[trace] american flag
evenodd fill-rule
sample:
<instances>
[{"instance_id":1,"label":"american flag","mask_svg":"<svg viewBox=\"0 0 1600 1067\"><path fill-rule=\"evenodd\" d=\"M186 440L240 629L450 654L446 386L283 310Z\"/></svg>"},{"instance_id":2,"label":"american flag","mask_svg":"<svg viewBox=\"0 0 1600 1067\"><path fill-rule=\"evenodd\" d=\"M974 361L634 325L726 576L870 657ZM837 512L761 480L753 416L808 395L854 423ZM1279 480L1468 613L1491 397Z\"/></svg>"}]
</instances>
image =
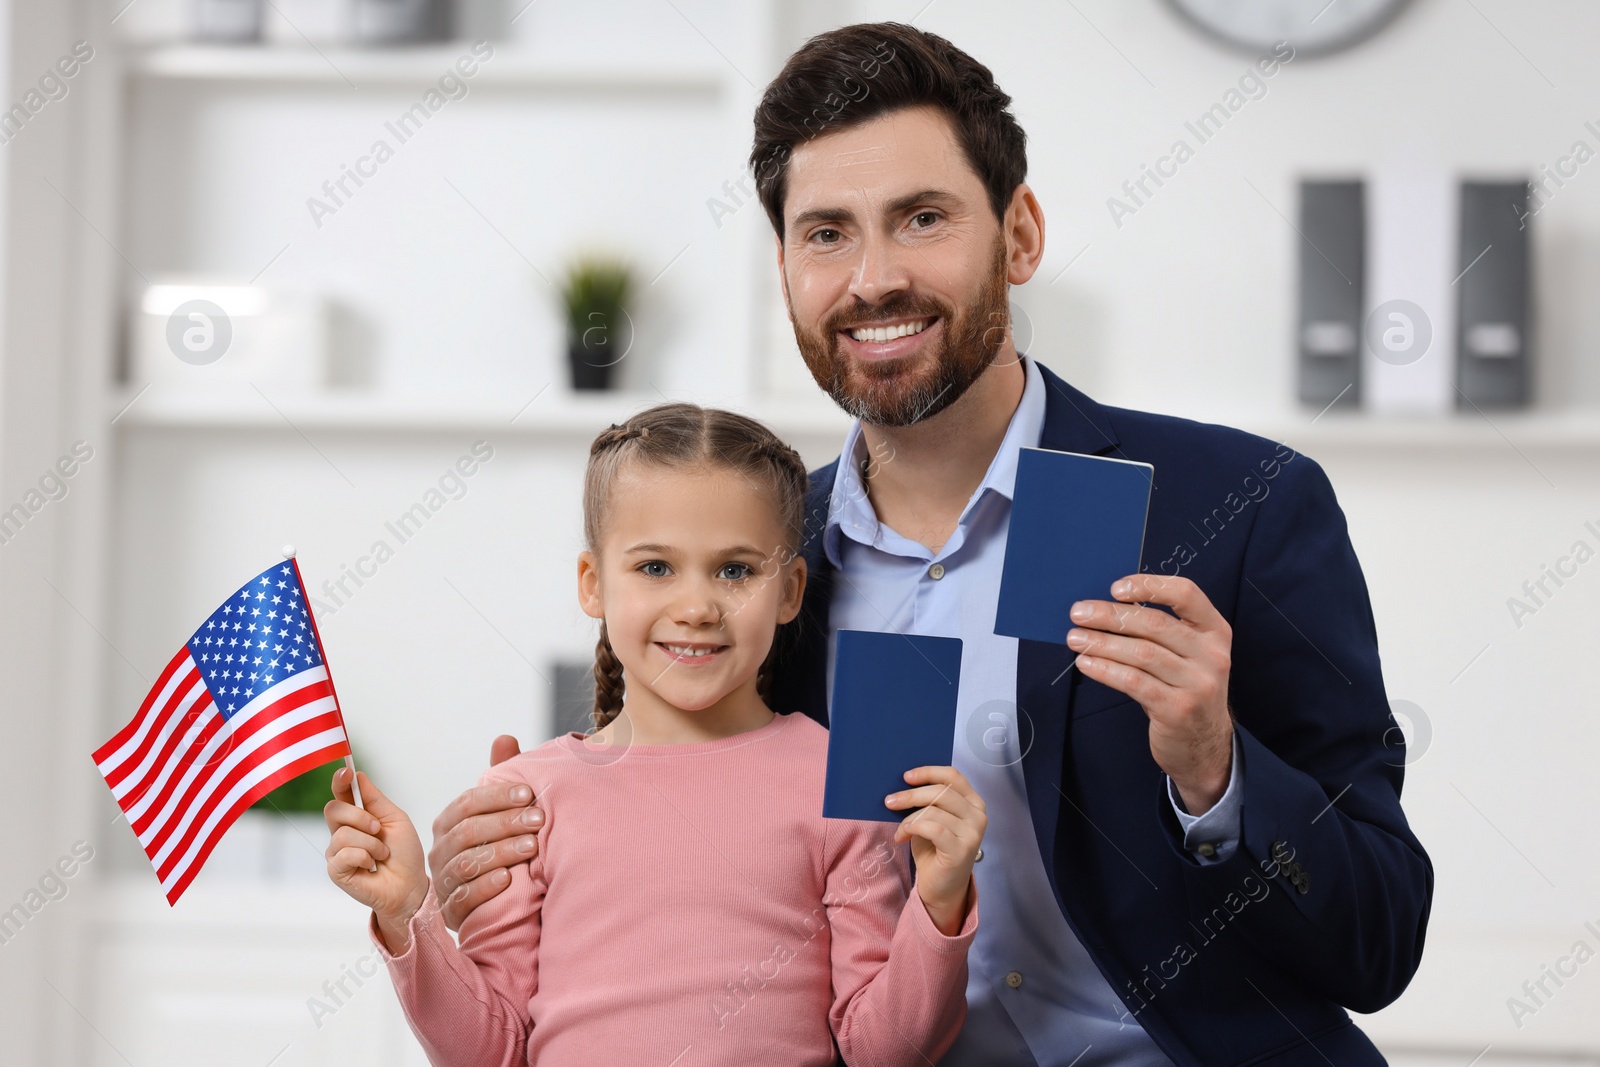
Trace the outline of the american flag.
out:
<instances>
[{"instance_id":1,"label":"american flag","mask_svg":"<svg viewBox=\"0 0 1600 1067\"><path fill-rule=\"evenodd\" d=\"M170 906L176 903L228 828L255 801L289 779L351 752L334 689L296 562L291 558L260 573L211 614L166 666L131 722L93 754L97 765L153 865Z\"/></svg>"}]
</instances>

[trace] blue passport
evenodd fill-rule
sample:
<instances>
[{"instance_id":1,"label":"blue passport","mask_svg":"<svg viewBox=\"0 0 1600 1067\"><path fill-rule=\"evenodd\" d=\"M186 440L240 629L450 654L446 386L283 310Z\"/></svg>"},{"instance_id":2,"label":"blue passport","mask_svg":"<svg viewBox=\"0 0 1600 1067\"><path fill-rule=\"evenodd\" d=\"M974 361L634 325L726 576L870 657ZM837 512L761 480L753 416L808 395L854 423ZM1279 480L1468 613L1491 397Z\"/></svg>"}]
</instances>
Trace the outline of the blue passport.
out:
<instances>
[{"instance_id":1,"label":"blue passport","mask_svg":"<svg viewBox=\"0 0 1600 1067\"><path fill-rule=\"evenodd\" d=\"M962 645L961 639L840 629L836 633L835 665L823 809L823 817L898 822L914 810L886 808L884 798L890 793L909 788L902 774L916 766L952 764Z\"/></svg>"},{"instance_id":2,"label":"blue passport","mask_svg":"<svg viewBox=\"0 0 1600 1067\"><path fill-rule=\"evenodd\" d=\"M1153 476L1152 464L1036 448L1022 448L1020 452L994 630L995 634L1063 645L1073 624L1069 614L1073 602L1084 599L1111 600L1112 582L1139 571Z\"/></svg>"}]
</instances>

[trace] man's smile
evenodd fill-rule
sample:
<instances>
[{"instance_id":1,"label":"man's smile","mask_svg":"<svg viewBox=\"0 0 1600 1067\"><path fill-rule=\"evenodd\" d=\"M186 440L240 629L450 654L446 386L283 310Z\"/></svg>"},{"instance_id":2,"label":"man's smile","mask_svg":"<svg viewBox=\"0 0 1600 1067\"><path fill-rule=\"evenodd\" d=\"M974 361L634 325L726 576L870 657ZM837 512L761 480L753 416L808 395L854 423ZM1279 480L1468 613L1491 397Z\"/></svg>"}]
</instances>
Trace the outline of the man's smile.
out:
<instances>
[{"instance_id":1,"label":"man's smile","mask_svg":"<svg viewBox=\"0 0 1600 1067\"><path fill-rule=\"evenodd\" d=\"M933 337L943 320L938 316L922 316L913 318L904 318L882 323L861 324L836 331L843 345L854 355L862 359L877 360L898 358L919 349Z\"/></svg>"}]
</instances>

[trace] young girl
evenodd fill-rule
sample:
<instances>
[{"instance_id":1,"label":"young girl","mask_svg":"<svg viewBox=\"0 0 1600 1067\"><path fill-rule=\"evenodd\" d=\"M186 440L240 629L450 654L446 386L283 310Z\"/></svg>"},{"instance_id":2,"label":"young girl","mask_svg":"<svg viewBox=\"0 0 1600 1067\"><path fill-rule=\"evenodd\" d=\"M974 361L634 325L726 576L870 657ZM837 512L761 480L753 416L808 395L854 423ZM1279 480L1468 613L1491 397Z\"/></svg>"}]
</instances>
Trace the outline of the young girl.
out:
<instances>
[{"instance_id":1,"label":"young girl","mask_svg":"<svg viewBox=\"0 0 1600 1067\"><path fill-rule=\"evenodd\" d=\"M887 806L919 809L898 824L821 818L827 732L803 714L777 714L764 703L777 629L800 612L806 565L798 553L807 476L799 456L753 419L681 402L658 406L598 435L591 448L583 498L587 549L578 558L579 597L586 614L600 619L593 734L570 733L490 770L484 779L528 784L546 813L536 858L512 869L510 887L472 912L452 942L426 874L422 846L408 818L362 775L364 811L352 805L348 772L340 770L328 812L328 874L350 896L373 909L372 929L413 1029L435 1065L826 1065L925 1065L941 1057L965 1021L966 954L978 921L971 870L985 827L984 804L954 767L916 767ZM915 889L897 846L909 840L916 867Z\"/></svg>"}]
</instances>

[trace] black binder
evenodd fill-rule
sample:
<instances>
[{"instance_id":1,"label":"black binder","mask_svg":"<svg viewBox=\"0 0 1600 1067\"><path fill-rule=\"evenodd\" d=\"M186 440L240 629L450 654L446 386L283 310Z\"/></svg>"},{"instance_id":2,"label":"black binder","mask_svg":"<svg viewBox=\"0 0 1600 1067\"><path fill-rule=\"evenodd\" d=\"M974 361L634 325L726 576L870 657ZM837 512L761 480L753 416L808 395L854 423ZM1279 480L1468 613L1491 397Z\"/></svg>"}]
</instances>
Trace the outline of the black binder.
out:
<instances>
[{"instance_id":1,"label":"black binder","mask_svg":"<svg viewBox=\"0 0 1600 1067\"><path fill-rule=\"evenodd\" d=\"M1365 189L1362 181L1309 181L1301 181L1299 266L1300 292L1297 338L1298 364L1298 395L1301 402L1323 408L1335 402L1340 409L1360 406L1360 364L1365 263Z\"/></svg>"},{"instance_id":2,"label":"black binder","mask_svg":"<svg viewBox=\"0 0 1600 1067\"><path fill-rule=\"evenodd\" d=\"M1457 321L1456 406L1464 409L1521 407L1531 400L1528 183L1467 182L1461 184L1460 242Z\"/></svg>"}]
</instances>

